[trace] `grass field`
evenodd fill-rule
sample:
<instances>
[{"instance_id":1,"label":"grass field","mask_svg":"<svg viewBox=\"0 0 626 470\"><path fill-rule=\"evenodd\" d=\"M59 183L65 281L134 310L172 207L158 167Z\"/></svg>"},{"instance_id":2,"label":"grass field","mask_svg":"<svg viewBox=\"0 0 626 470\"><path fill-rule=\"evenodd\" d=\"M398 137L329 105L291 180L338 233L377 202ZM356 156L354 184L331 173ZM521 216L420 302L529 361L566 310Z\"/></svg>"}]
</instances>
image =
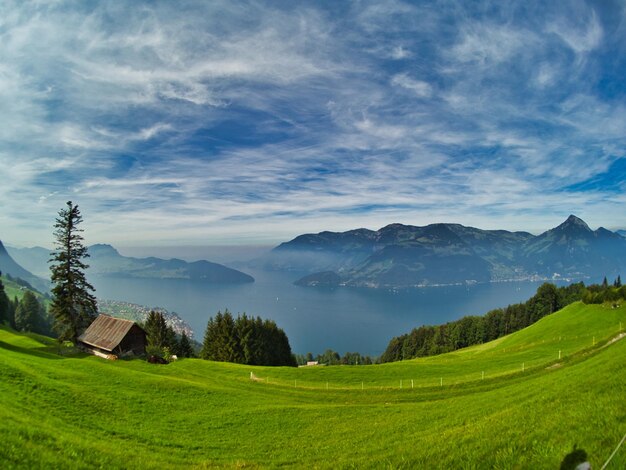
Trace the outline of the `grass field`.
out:
<instances>
[{"instance_id":1,"label":"grass field","mask_svg":"<svg viewBox=\"0 0 626 470\"><path fill-rule=\"evenodd\" d=\"M9 279L4 276L0 276L0 280L3 282L5 292L7 296L11 301L17 297L18 301L22 299L26 291L29 290L21 286L15 282ZM46 303L49 301L41 295L38 291L35 295L36 297Z\"/></svg>"},{"instance_id":2,"label":"grass field","mask_svg":"<svg viewBox=\"0 0 626 470\"><path fill-rule=\"evenodd\" d=\"M58 354L58 346L52 340L0 330L0 460L2 468L151 468L188 467L411 468L559 468L561 461L576 446L586 452L593 468L600 468L626 432L626 339L606 344L620 333L620 321L626 328L626 307L588 306L576 303L519 332L493 342L444 355L383 365L294 368L254 367L187 359L161 367L137 360L110 362L91 356ZM626 448L621 448L607 468L626 468ZM250 380L251 371L259 380Z\"/></svg>"}]
</instances>

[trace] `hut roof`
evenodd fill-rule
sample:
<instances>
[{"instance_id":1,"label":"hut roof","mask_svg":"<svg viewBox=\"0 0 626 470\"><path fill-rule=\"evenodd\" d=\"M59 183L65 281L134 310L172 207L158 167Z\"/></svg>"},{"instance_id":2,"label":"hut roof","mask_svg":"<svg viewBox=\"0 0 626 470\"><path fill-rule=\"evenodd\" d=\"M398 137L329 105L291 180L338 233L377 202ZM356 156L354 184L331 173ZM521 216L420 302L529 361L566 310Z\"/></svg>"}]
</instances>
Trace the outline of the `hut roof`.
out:
<instances>
[{"instance_id":1,"label":"hut roof","mask_svg":"<svg viewBox=\"0 0 626 470\"><path fill-rule=\"evenodd\" d=\"M120 344L126 335L135 324L133 321L117 318L102 314L100 314L91 324L87 329L77 340L87 344L107 351L111 351Z\"/></svg>"}]
</instances>

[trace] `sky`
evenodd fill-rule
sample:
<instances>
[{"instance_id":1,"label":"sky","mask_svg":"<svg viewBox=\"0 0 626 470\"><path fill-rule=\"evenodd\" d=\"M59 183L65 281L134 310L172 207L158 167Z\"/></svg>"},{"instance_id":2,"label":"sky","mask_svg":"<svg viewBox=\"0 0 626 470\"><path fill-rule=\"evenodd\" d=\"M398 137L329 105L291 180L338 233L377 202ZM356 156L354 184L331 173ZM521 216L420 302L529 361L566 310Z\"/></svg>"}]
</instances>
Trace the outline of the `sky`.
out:
<instances>
[{"instance_id":1,"label":"sky","mask_svg":"<svg viewBox=\"0 0 626 470\"><path fill-rule=\"evenodd\" d=\"M0 3L0 239L16 246L51 245L53 219L69 199L81 207L86 241L121 246L236 245L276 244L304 233L381 227L394 222L417 225L448 221L488 229L527 230L536 234L559 224L573 212L593 227L626 228L626 3L609 1L509 2L460 1L404 2L398 0L309 2L161 1L4 1Z\"/></svg>"}]
</instances>

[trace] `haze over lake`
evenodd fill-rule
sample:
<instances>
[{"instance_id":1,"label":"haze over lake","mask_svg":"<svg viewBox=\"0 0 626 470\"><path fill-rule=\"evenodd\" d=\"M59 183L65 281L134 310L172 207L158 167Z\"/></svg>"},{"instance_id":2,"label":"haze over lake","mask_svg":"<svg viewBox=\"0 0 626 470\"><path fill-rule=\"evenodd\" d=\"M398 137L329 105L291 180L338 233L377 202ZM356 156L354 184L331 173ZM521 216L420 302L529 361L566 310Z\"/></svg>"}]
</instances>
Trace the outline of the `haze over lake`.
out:
<instances>
[{"instance_id":1,"label":"haze over lake","mask_svg":"<svg viewBox=\"0 0 626 470\"><path fill-rule=\"evenodd\" d=\"M532 296L539 284L531 282L512 282L397 290L358 288L315 288L294 286L293 281L299 278L302 273L284 273L247 270L257 281L250 284L228 285L210 285L204 282L184 280L124 279L91 277L99 298L125 301L154 307L159 306L180 314L193 328L196 340L201 341L208 318L227 308L234 313L242 313L272 319L287 333L294 353L322 353L327 347L342 353L349 351L378 356L383 352L391 338L423 324L441 324L466 315L486 313L488 310L525 300Z\"/></svg>"}]
</instances>

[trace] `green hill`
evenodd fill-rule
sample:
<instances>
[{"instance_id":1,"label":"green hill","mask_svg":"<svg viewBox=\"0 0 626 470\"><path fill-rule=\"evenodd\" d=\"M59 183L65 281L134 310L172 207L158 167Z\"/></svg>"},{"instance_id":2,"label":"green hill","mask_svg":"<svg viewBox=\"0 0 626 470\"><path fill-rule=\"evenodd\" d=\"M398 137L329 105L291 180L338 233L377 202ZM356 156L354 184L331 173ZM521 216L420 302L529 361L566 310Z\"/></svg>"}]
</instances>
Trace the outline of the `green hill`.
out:
<instances>
[{"instance_id":1,"label":"green hill","mask_svg":"<svg viewBox=\"0 0 626 470\"><path fill-rule=\"evenodd\" d=\"M10 300L16 299L21 300L25 292L29 290L40 300L46 304L49 300L37 290L30 289L24 285L20 285L20 283L10 279L3 275L0 278L4 286L5 293Z\"/></svg>"},{"instance_id":2,"label":"green hill","mask_svg":"<svg viewBox=\"0 0 626 470\"><path fill-rule=\"evenodd\" d=\"M626 432L626 373L626 340L611 342L626 325L626 309L577 303L543 319L528 328L493 342L444 355L382 365L293 368L254 367L189 359L158 367L139 360L108 362L92 356L58 354L58 346L48 338L20 335L0 328L0 460L5 468L110 468L231 467L368 468L557 468L575 445L586 452L593 468L600 468ZM626 468L626 449L620 449L607 468Z\"/></svg>"}]
</instances>

